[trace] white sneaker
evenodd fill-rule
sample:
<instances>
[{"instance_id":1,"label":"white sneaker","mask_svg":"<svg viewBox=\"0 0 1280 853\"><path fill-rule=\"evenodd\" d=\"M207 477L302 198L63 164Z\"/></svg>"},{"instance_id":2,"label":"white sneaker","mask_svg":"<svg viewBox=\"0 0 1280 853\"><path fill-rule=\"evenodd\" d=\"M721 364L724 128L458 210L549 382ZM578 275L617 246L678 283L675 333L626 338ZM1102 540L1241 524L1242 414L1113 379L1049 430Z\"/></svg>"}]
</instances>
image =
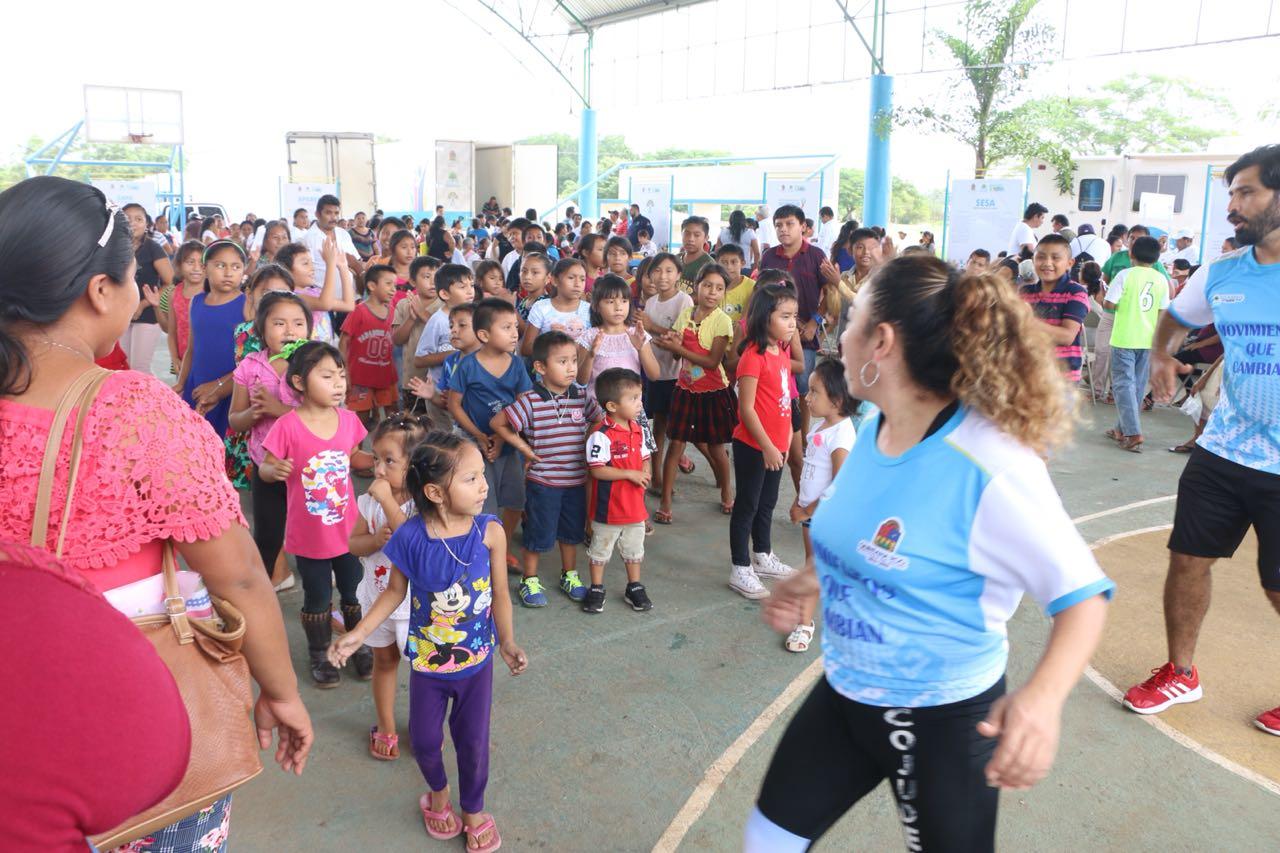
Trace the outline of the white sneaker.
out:
<instances>
[{"instance_id":1,"label":"white sneaker","mask_svg":"<svg viewBox=\"0 0 1280 853\"><path fill-rule=\"evenodd\" d=\"M290 589L294 587L296 583L294 575L291 572L285 580L274 586L274 590L277 592L282 592Z\"/></svg>"},{"instance_id":2,"label":"white sneaker","mask_svg":"<svg viewBox=\"0 0 1280 853\"><path fill-rule=\"evenodd\" d=\"M751 558L752 568L758 576L774 578L786 578L795 573L795 569L781 562L773 552L767 553L752 553Z\"/></svg>"},{"instance_id":3,"label":"white sneaker","mask_svg":"<svg viewBox=\"0 0 1280 853\"><path fill-rule=\"evenodd\" d=\"M729 587L746 598L754 600L761 599L769 596L770 592L760 581L755 572L750 567L736 566L732 567L729 583Z\"/></svg>"}]
</instances>

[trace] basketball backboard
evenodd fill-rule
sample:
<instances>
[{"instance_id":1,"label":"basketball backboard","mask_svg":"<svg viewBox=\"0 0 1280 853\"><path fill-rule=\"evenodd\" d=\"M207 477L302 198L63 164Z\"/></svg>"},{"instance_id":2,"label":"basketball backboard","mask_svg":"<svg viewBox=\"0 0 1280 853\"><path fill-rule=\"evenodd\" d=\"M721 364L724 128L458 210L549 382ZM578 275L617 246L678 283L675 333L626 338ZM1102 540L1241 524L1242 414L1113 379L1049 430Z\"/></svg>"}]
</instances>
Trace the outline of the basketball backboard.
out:
<instances>
[{"instance_id":1,"label":"basketball backboard","mask_svg":"<svg viewBox=\"0 0 1280 853\"><path fill-rule=\"evenodd\" d=\"M92 85L84 85L84 136L86 141L166 145L181 145L183 141L182 95L181 91Z\"/></svg>"}]
</instances>

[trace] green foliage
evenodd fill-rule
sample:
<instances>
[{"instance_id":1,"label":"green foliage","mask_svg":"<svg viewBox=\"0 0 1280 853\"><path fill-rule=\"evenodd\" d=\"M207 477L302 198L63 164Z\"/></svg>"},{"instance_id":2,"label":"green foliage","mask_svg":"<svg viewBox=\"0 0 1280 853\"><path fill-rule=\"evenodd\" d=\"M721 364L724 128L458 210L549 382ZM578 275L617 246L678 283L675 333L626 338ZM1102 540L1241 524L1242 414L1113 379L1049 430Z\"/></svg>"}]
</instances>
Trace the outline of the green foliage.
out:
<instances>
[{"instance_id":1,"label":"green foliage","mask_svg":"<svg viewBox=\"0 0 1280 853\"><path fill-rule=\"evenodd\" d=\"M1204 147L1218 133L1213 127L1229 126L1235 116L1227 99L1219 93L1199 89L1190 80L1154 75L1133 75L1110 83L1081 97L1051 95L1018 101L1031 69L1026 61L1041 58L1055 36L1048 25L1026 23L1039 0L971 0L966 4L964 36L937 31L935 35L955 59L959 74L945 107L917 106L898 111L897 122L950 136L972 147L975 154L975 177L983 177L992 165L1043 160L1056 170L1056 183L1063 193L1071 192L1076 155L1190 151Z\"/></svg>"},{"instance_id":2,"label":"green foliage","mask_svg":"<svg viewBox=\"0 0 1280 853\"><path fill-rule=\"evenodd\" d=\"M944 198L942 189L925 192L906 179L893 176L891 183L890 220L897 224L936 223L942 220ZM865 187L865 171L858 168L840 168L837 218L841 220L858 217L863 206Z\"/></svg>"},{"instance_id":3,"label":"green foliage","mask_svg":"<svg viewBox=\"0 0 1280 853\"><path fill-rule=\"evenodd\" d=\"M171 150L168 146L127 144L123 143L91 143L77 142L66 154L66 159L154 162L170 162ZM150 167L112 166L82 166L60 165L54 173L60 176L81 181L100 180L136 180L161 171ZM46 143L38 137L30 137L26 143L15 150L8 161L0 166L0 191L14 185L27 177L24 159L40 149ZM44 174L45 166L37 166L35 174ZM47 153L51 157L57 154L55 150Z\"/></svg>"},{"instance_id":4,"label":"green foliage","mask_svg":"<svg viewBox=\"0 0 1280 853\"><path fill-rule=\"evenodd\" d=\"M939 100L945 107L917 106L898 111L896 118L899 123L951 136L972 147L975 153L975 177L983 177L989 165L988 149L993 129L1008 119L1011 104L1026 82L1031 60L1040 58L1053 39L1053 29L1045 24L1028 24L1027 19L1041 0L968 0L965 10L963 35L935 30L934 35L952 56L958 65L959 76L949 93Z\"/></svg>"},{"instance_id":5,"label":"green foliage","mask_svg":"<svg viewBox=\"0 0 1280 853\"><path fill-rule=\"evenodd\" d=\"M641 154L630 147L622 135L607 135L599 139L597 162L600 174L621 162L639 160L670 160L728 156L727 152L714 150L671 148ZM554 144L558 147L557 182L560 197L566 196L578 187L578 138L562 133L540 135L518 140L518 144ZM618 177L616 173L606 178L597 185L598 198L619 198Z\"/></svg>"}]
</instances>

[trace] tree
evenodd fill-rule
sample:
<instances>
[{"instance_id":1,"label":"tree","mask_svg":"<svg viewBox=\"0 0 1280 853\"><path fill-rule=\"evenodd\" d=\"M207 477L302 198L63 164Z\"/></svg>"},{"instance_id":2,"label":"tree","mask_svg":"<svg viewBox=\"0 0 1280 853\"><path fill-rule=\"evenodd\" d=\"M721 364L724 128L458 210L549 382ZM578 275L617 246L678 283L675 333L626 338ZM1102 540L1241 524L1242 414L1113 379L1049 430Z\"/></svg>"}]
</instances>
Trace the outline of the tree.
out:
<instances>
[{"instance_id":1,"label":"tree","mask_svg":"<svg viewBox=\"0 0 1280 853\"><path fill-rule=\"evenodd\" d=\"M990 149L993 135L999 138L1002 126L1014 116L1012 104L1028 77L1030 60L1040 57L1053 38L1053 29L1046 24L1028 24L1028 17L1041 0L967 0L964 16L964 35L958 35L936 30L934 35L958 63L961 76L954 84L951 96L943 99L947 107L918 106L899 111L895 118L900 123L939 132L962 141L974 150L976 178L984 177L993 160ZM997 154L1008 157L1007 141Z\"/></svg>"},{"instance_id":2,"label":"tree","mask_svg":"<svg viewBox=\"0 0 1280 853\"><path fill-rule=\"evenodd\" d=\"M899 177L893 177L891 183L890 221L900 224L932 223L941 222L943 211L943 194L941 190L923 191L907 180ZM856 168L841 168L839 175L839 188L837 218L844 220L855 217L862 207L864 197L865 181L864 170Z\"/></svg>"},{"instance_id":3,"label":"tree","mask_svg":"<svg viewBox=\"0 0 1280 853\"><path fill-rule=\"evenodd\" d=\"M67 151L66 158L73 160L131 161L148 162L169 162L172 150L167 146L120 143L93 143L77 142ZM74 180L135 180L158 173L155 168L123 166L84 166L60 165L54 174ZM0 191L14 185L27 177L24 159L42 148L45 143L39 137L30 137L26 143L18 148L8 163L0 166ZM43 174L46 166L37 166L35 174Z\"/></svg>"}]
</instances>

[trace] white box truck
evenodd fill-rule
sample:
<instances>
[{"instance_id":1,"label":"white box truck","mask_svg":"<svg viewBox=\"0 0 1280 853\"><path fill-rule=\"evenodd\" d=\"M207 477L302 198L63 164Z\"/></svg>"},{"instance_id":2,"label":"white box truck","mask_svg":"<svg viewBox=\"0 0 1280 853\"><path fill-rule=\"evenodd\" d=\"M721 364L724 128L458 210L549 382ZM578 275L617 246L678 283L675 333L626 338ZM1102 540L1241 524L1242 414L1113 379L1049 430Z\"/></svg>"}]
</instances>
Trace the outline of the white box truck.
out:
<instances>
[{"instance_id":1,"label":"white box truck","mask_svg":"<svg viewBox=\"0 0 1280 853\"><path fill-rule=\"evenodd\" d=\"M343 214L348 217L362 210L371 216L377 205L374 135L370 133L340 132L289 132L286 137L288 153L288 181L294 184L334 184L342 201Z\"/></svg>"}]
</instances>

